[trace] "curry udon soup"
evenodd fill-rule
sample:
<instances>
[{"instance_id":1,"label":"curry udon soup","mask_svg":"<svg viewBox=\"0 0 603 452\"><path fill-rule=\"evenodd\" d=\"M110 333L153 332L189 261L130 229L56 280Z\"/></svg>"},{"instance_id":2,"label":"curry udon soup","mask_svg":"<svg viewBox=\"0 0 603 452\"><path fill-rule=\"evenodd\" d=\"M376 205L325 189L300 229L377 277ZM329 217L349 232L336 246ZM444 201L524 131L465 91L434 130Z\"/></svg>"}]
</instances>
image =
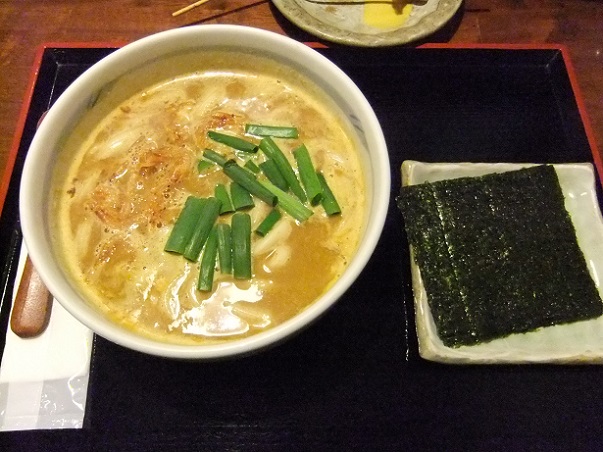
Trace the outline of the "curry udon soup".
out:
<instances>
[{"instance_id":1,"label":"curry udon soup","mask_svg":"<svg viewBox=\"0 0 603 452\"><path fill-rule=\"evenodd\" d=\"M201 344L245 337L280 324L308 307L336 281L357 249L366 219L366 186L356 139L342 113L318 88L294 71L254 56L206 52L202 55L173 57L167 64L131 72L103 90L65 141L54 175L51 214L55 247L79 292L113 321L140 334L161 341L184 344ZM265 237L251 232L252 279L238 280L215 269L212 291L198 291L199 264L163 249L187 196L212 197L216 184L230 185L230 180L217 165L199 172L197 164L207 147L243 164L251 158L257 165L267 158L261 152L245 154L208 138L208 131L219 131L257 142L259 137L245 136L244 128L247 123L293 126L299 130L298 139L274 139L295 168L292 150L303 143L308 149L316 169L323 173L341 208L341 215L328 216L320 206L309 206L314 214L301 223L285 213ZM248 210L254 230L272 208L256 198L254 207ZM231 213L219 216L217 222L229 222Z\"/></svg>"}]
</instances>

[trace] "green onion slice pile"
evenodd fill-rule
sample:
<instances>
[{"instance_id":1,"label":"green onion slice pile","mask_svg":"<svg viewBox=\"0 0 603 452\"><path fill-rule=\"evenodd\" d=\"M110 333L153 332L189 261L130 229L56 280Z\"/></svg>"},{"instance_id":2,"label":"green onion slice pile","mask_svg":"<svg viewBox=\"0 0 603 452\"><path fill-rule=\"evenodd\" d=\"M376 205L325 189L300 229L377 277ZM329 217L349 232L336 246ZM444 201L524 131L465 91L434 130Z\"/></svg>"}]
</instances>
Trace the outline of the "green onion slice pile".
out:
<instances>
[{"instance_id":1,"label":"green onion slice pile","mask_svg":"<svg viewBox=\"0 0 603 452\"><path fill-rule=\"evenodd\" d=\"M171 231L164 248L168 252L180 255L192 262L200 262L197 290L209 292L213 290L214 276L216 269L222 274L229 274L236 279L247 280L252 278L251 219L248 211L261 201L272 208L254 232L261 236L267 235L284 214L290 215L300 224L308 220L313 214L316 207L321 206L327 216L340 215L341 209L323 173L315 167L310 151L302 142L292 152L294 166L274 139L299 139L299 132L295 127L252 124L247 124L244 132L249 136L244 138L216 131L208 131L208 137L220 146L234 154L232 158L213 149L205 149L195 168L201 174L218 168L232 181L228 185L221 183L214 188L214 196L203 198L192 195L188 197Z\"/></svg>"}]
</instances>

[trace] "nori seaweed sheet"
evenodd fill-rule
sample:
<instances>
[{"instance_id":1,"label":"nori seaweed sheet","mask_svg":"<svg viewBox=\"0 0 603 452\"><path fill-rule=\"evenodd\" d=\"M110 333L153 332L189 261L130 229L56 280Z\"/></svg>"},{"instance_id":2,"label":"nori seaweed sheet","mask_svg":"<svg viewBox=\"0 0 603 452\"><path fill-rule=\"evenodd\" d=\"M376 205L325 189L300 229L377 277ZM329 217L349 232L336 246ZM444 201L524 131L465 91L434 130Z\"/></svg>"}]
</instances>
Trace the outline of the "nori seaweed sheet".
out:
<instances>
[{"instance_id":1,"label":"nori seaweed sheet","mask_svg":"<svg viewBox=\"0 0 603 452\"><path fill-rule=\"evenodd\" d=\"M455 347L485 342L515 333L527 332L541 327L594 318L603 314L603 303L589 272L570 217L565 208L563 195L555 169L548 164L478 177L467 177L403 187L397 201L403 216L409 242L413 248L413 255L419 268L439 337L447 347Z\"/></svg>"}]
</instances>

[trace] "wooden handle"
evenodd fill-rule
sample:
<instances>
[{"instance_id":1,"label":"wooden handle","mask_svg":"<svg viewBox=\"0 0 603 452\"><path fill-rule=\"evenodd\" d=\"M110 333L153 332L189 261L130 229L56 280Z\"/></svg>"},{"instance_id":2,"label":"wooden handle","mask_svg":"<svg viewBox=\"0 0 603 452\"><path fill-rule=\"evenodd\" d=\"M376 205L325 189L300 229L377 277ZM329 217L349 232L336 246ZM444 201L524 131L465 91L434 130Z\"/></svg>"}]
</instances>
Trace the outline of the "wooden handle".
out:
<instances>
[{"instance_id":1,"label":"wooden handle","mask_svg":"<svg viewBox=\"0 0 603 452\"><path fill-rule=\"evenodd\" d=\"M52 297L48 290L42 281L29 258L27 257L16 297L14 303L10 324L13 332L20 337L25 338L35 337L41 334L46 328L49 322L52 305Z\"/></svg>"}]
</instances>

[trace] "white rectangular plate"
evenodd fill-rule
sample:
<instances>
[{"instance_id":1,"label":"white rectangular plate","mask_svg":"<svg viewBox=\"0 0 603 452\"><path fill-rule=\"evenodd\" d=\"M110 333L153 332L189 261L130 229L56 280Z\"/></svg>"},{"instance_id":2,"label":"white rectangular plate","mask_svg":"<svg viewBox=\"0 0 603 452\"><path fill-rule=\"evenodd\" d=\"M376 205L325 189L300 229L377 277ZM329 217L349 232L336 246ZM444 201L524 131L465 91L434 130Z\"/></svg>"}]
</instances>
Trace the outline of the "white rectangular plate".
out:
<instances>
[{"instance_id":1,"label":"white rectangular plate","mask_svg":"<svg viewBox=\"0 0 603 452\"><path fill-rule=\"evenodd\" d=\"M515 334L483 344L453 348L445 346L439 338L427 301L427 296L422 282L419 269L412 258L411 248L411 268L417 331L420 355L425 359L447 363L464 364L525 363L603 363L603 317L569 324L546 327L527 333ZM591 164L555 164L555 168L565 197L565 205L572 219L577 235L578 243L584 254L589 270L601 297L603 300L603 220L596 197L594 169ZM479 176L491 173L514 170L533 165L501 163L492 164L478 163L425 163L413 161L405 161L402 166L402 185L410 185L469 176Z\"/></svg>"}]
</instances>

